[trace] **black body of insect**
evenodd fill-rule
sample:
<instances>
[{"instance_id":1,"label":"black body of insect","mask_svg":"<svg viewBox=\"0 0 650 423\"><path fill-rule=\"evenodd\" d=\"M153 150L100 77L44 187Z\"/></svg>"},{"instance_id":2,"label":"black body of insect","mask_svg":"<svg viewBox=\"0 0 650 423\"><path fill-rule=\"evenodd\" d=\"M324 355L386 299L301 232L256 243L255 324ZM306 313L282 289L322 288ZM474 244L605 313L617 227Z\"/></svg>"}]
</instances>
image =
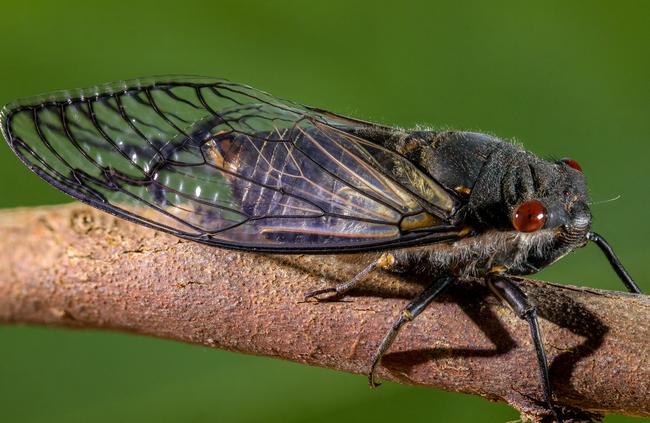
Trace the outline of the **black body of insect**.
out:
<instances>
[{"instance_id":1,"label":"black body of insect","mask_svg":"<svg viewBox=\"0 0 650 423\"><path fill-rule=\"evenodd\" d=\"M31 98L12 103L2 111L2 131L12 149L29 168L63 192L110 213L191 240L221 247L272 253L330 253L379 251L377 260L344 285L306 293L311 299L343 295L376 268L395 271L424 270L430 277L429 285L405 308L378 348L368 374L372 385L374 369L404 323L413 319L450 283L470 277L483 278L492 291L529 323L536 351L544 400L557 420L561 420L553 404L547 364L535 308L511 276L532 274L592 240L602 249L630 292L640 292L605 241L590 230L591 221L586 185L579 165L573 160L546 161L516 145L483 134L466 132L407 131L362 121L281 100L250 87L218 79L190 77L165 77L137 80Z\"/></svg>"}]
</instances>

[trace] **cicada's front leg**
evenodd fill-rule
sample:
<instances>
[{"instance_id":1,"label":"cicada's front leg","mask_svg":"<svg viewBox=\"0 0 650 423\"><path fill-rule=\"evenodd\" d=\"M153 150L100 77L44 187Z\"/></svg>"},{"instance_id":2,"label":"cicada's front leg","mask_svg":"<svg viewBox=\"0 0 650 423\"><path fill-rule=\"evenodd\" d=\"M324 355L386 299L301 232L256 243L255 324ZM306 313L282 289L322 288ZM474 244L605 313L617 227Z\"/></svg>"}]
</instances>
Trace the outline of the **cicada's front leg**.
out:
<instances>
[{"instance_id":1,"label":"cicada's front leg","mask_svg":"<svg viewBox=\"0 0 650 423\"><path fill-rule=\"evenodd\" d=\"M544 400L557 422L561 423L562 420L558 411L552 401L552 392L549 374L549 368L544 346L542 340L542 336L537 316L536 306L530 302L525 293L506 275L499 269L488 274L486 281L489 288L493 291L495 295L507 303L517 316L527 321L529 325L535 349Z\"/></svg>"}]
</instances>

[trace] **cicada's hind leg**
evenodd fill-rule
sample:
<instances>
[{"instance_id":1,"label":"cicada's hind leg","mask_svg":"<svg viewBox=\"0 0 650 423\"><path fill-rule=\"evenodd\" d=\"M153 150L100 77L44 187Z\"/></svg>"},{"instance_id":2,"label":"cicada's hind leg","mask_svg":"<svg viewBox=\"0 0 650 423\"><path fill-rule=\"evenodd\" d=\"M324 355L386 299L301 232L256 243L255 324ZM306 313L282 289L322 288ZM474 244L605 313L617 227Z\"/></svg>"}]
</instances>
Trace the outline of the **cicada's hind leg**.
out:
<instances>
[{"instance_id":1,"label":"cicada's hind leg","mask_svg":"<svg viewBox=\"0 0 650 423\"><path fill-rule=\"evenodd\" d=\"M364 269L348 281L332 287L310 291L305 294L305 300L314 299L321 301L331 301L341 297L350 290L357 286L373 271L377 269L388 269L392 267L395 261L395 259L393 255L389 253L384 253L375 261L370 264Z\"/></svg>"},{"instance_id":2,"label":"cicada's hind leg","mask_svg":"<svg viewBox=\"0 0 650 423\"><path fill-rule=\"evenodd\" d=\"M527 321L529 325L535 349L544 400L557 422L562 423L562 420L558 411L555 407L552 401L552 393L547 360L539 324L537 317L537 311L535 306L531 304L526 295L511 279L500 273L492 273L487 278L487 283L490 288L497 296L508 304L518 317Z\"/></svg>"},{"instance_id":3,"label":"cicada's hind leg","mask_svg":"<svg viewBox=\"0 0 650 423\"><path fill-rule=\"evenodd\" d=\"M399 316L383 339L374 355L368 374L368 378L370 386L375 387L379 385L374 379L374 375L376 367L397 336L401 328L404 324L413 320L452 282L456 279L450 276L446 276L435 280L429 285L402 310Z\"/></svg>"}]
</instances>

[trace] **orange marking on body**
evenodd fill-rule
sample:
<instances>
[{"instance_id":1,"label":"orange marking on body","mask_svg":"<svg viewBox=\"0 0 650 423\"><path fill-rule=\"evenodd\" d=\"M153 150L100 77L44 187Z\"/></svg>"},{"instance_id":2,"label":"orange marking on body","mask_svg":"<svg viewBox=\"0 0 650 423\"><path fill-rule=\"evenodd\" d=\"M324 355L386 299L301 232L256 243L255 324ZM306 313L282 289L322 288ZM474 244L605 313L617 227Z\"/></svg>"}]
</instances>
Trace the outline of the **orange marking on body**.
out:
<instances>
[{"instance_id":1,"label":"orange marking on body","mask_svg":"<svg viewBox=\"0 0 650 423\"><path fill-rule=\"evenodd\" d=\"M400 229L404 231L408 231L430 227L438 225L441 221L439 219L426 212L423 212L416 215L412 216L405 217L400 224Z\"/></svg>"},{"instance_id":2,"label":"orange marking on body","mask_svg":"<svg viewBox=\"0 0 650 423\"><path fill-rule=\"evenodd\" d=\"M473 228L469 226L464 226L458 234L459 237L463 237L468 235L468 234L472 232Z\"/></svg>"},{"instance_id":3,"label":"orange marking on body","mask_svg":"<svg viewBox=\"0 0 650 423\"><path fill-rule=\"evenodd\" d=\"M469 196L471 193L471 189L465 186L458 186L454 188L454 191L465 196Z\"/></svg>"},{"instance_id":4,"label":"orange marking on body","mask_svg":"<svg viewBox=\"0 0 650 423\"><path fill-rule=\"evenodd\" d=\"M377 266L382 269L389 269L395 264L396 260L393 254L389 253L385 253L381 255L377 261Z\"/></svg>"}]
</instances>

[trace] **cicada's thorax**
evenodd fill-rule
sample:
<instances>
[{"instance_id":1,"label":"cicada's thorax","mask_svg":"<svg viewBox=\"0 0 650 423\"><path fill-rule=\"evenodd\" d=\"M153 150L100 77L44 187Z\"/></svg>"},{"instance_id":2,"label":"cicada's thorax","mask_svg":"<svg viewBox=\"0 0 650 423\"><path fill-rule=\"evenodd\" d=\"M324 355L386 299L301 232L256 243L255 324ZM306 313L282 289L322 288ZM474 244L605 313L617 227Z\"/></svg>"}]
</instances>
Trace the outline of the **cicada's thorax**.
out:
<instances>
[{"instance_id":1,"label":"cicada's thorax","mask_svg":"<svg viewBox=\"0 0 650 423\"><path fill-rule=\"evenodd\" d=\"M396 251L394 270L417 270L433 274L450 273L465 276L481 276L497 266L507 268L510 274L530 274L555 261L586 242L586 234L591 222L587 201L586 187L582 175L559 163L546 161L516 145L484 134L464 132L446 132L415 131L409 132L396 132L386 138L385 145L409 159L439 184L457 196L461 205L450 221L461 228L462 237L452 241ZM514 210L527 200L539 200L549 212L547 224L539 230L526 232L514 230L512 221Z\"/></svg>"}]
</instances>

